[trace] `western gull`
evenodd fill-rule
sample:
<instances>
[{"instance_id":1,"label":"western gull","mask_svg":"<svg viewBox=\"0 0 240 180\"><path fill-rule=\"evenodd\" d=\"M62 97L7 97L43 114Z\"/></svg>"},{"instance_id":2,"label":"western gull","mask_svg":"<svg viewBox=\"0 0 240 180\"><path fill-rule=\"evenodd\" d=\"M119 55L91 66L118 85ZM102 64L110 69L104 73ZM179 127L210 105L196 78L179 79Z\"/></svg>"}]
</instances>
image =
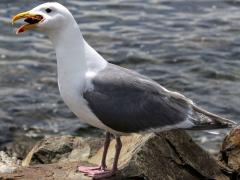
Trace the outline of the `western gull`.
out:
<instances>
[{"instance_id":1,"label":"western gull","mask_svg":"<svg viewBox=\"0 0 240 180\"><path fill-rule=\"evenodd\" d=\"M149 78L131 70L109 63L86 42L83 37L78 25L70 11L62 5L55 2L41 4L29 11L18 14L12 18L13 23L20 19L24 19L26 24L17 29L16 34L32 29L36 29L48 35L53 45L56 52L58 76L58 84L61 96L72 112L83 121L95 127L102 129L106 131L106 136L101 164L97 167L87 167L79 166L77 170L97 179L113 176L118 171L118 160L122 145L120 136L128 133L157 132L180 128L183 129L205 129L226 128L232 126L235 122L209 112L199 107L195 104L190 99L179 93L168 90L156 82ZM113 165L111 170L107 170L106 163L106 158L111 136L114 135L116 142L116 151Z\"/></svg>"}]
</instances>

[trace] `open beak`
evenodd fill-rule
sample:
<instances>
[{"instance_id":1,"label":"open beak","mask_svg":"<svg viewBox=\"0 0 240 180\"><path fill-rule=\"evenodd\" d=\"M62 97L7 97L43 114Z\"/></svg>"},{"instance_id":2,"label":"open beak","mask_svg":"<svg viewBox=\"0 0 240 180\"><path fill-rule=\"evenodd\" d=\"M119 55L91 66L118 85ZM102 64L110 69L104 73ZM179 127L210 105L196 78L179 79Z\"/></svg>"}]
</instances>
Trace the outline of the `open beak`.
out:
<instances>
[{"instance_id":1,"label":"open beak","mask_svg":"<svg viewBox=\"0 0 240 180\"><path fill-rule=\"evenodd\" d=\"M17 21L21 19L24 19L25 22L27 22L27 24L25 24L20 27L16 30L16 34L18 34L26 31L31 29L35 29L40 22L44 21L44 19L42 15L31 14L28 10L27 12L23 12L16 15L12 18L12 22L13 24Z\"/></svg>"}]
</instances>

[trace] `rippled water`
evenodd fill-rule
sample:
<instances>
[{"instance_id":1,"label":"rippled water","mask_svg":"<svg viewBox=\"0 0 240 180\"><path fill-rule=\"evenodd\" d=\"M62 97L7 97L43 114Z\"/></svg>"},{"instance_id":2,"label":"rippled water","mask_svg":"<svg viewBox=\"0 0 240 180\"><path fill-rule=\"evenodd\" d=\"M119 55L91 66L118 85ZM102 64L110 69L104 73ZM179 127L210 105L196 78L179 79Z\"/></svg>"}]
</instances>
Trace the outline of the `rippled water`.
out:
<instances>
[{"instance_id":1,"label":"rippled water","mask_svg":"<svg viewBox=\"0 0 240 180\"><path fill-rule=\"evenodd\" d=\"M87 41L103 55L109 61L135 70L152 78L171 90L176 90L191 98L203 107L211 111L232 119L238 120L240 113L240 47L240 2L228 0L224 1L200 1L180 0L174 1L146 0L115 0L111 1L103 0L69 0L67 1L58 1L67 6L74 15ZM78 120L67 108L62 101L57 88L55 55L52 47L46 36L34 31L29 32L19 36L15 35L10 18L19 11L28 10L36 5L47 1L17 0L0 0L0 119L0 144L11 141L17 136L40 136L48 134L67 134L80 133L83 126ZM214 135L204 132L193 133L194 137L210 149L220 141L226 131L221 130L219 135Z\"/></svg>"}]
</instances>

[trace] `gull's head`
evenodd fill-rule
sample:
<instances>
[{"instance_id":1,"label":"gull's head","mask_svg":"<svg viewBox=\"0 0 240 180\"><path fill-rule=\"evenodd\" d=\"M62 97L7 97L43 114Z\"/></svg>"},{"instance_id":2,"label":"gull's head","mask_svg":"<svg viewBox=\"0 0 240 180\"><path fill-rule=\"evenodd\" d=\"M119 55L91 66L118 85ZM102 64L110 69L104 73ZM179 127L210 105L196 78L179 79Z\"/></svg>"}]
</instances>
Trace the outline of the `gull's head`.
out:
<instances>
[{"instance_id":1,"label":"gull's head","mask_svg":"<svg viewBox=\"0 0 240 180\"><path fill-rule=\"evenodd\" d=\"M53 2L49 3L45 3L38 6L29 11L23 12L16 15L12 18L12 22L14 23L19 20L22 19L27 23L23 25L16 30L16 34L21 33L31 29L37 29L44 32L48 33L49 32L55 32L60 29L65 28L73 21L73 19L72 15L67 8L60 4L56 2Z\"/></svg>"}]
</instances>

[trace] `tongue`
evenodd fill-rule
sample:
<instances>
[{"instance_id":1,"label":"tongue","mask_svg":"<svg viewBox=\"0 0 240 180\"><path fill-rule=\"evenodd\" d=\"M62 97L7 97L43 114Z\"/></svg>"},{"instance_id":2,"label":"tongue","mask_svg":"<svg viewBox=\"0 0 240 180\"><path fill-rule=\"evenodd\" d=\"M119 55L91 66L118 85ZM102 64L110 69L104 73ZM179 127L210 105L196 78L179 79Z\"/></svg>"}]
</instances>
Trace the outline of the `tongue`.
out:
<instances>
[{"instance_id":1,"label":"tongue","mask_svg":"<svg viewBox=\"0 0 240 180\"><path fill-rule=\"evenodd\" d=\"M16 34L17 34L27 31L25 30L34 29L36 26L36 24L27 24L23 25L16 30Z\"/></svg>"},{"instance_id":2,"label":"tongue","mask_svg":"<svg viewBox=\"0 0 240 180\"><path fill-rule=\"evenodd\" d=\"M26 25L23 25L16 30L16 34L17 34L21 33L25 31L24 28Z\"/></svg>"}]
</instances>

